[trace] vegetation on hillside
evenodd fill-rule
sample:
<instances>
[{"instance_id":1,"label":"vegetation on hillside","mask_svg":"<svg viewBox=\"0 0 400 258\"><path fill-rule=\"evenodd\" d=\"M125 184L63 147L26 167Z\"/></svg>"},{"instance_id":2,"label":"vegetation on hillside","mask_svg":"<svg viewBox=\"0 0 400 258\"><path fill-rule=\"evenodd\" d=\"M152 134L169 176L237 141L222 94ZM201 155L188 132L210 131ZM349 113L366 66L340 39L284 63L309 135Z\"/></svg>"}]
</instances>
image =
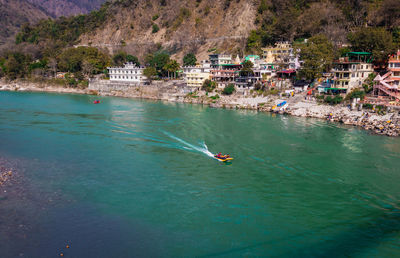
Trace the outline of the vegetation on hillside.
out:
<instances>
[{"instance_id":1,"label":"vegetation on hillside","mask_svg":"<svg viewBox=\"0 0 400 258\"><path fill-rule=\"evenodd\" d=\"M373 52L379 60L384 57L396 47L400 47L400 1L396 0L318 0L309 1L299 0L276 0L272 1L264 0L260 0L255 21L259 29L250 32L246 47L247 52L260 52L260 48L267 45L271 45L278 41L284 40L295 41L314 36L320 34L324 34L333 44L336 47L348 42L352 45L351 50L358 51L366 51Z\"/></svg>"}]
</instances>

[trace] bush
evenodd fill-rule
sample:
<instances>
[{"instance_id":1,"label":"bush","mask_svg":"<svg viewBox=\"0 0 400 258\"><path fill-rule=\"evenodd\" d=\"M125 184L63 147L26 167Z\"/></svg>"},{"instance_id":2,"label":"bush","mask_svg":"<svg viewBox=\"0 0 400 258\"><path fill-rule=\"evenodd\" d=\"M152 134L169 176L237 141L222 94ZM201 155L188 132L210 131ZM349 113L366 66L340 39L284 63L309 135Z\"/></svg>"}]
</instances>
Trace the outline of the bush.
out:
<instances>
[{"instance_id":1,"label":"bush","mask_svg":"<svg viewBox=\"0 0 400 258\"><path fill-rule=\"evenodd\" d=\"M155 14L152 18L153 21L157 20L159 18L159 14Z\"/></svg>"},{"instance_id":2,"label":"bush","mask_svg":"<svg viewBox=\"0 0 400 258\"><path fill-rule=\"evenodd\" d=\"M157 24L153 24L152 27L152 33L157 33L159 30L159 26Z\"/></svg>"},{"instance_id":3,"label":"bush","mask_svg":"<svg viewBox=\"0 0 400 258\"><path fill-rule=\"evenodd\" d=\"M234 84L230 84L228 85L224 88L222 93L225 95L230 95L235 91L235 87Z\"/></svg>"},{"instance_id":4,"label":"bush","mask_svg":"<svg viewBox=\"0 0 400 258\"><path fill-rule=\"evenodd\" d=\"M207 92L211 92L215 89L217 85L216 82L212 81L208 79L206 80L205 80L202 86L202 90L205 90Z\"/></svg>"},{"instance_id":5,"label":"bush","mask_svg":"<svg viewBox=\"0 0 400 258\"><path fill-rule=\"evenodd\" d=\"M340 103L343 102L343 97L339 95L336 95L336 96L332 98L332 96L327 96L324 101L327 103L332 104L330 105L335 105Z\"/></svg>"},{"instance_id":6,"label":"bush","mask_svg":"<svg viewBox=\"0 0 400 258\"><path fill-rule=\"evenodd\" d=\"M366 94L365 91L362 91L358 89L355 89L349 93L346 97L346 100L352 99L359 98L362 100L363 100Z\"/></svg>"},{"instance_id":7,"label":"bush","mask_svg":"<svg viewBox=\"0 0 400 258\"><path fill-rule=\"evenodd\" d=\"M214 100L215 100L220 98L218 94L217 94L214 96L209 97Z\"/></svg>"}]
</instances>

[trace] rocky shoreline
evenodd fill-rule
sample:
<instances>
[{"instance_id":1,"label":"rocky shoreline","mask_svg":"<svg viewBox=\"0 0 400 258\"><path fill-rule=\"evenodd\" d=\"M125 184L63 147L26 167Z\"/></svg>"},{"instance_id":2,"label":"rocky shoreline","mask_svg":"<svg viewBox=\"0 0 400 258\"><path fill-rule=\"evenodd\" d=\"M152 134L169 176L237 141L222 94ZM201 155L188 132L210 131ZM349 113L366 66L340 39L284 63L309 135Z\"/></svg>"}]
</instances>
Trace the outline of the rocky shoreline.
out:
<instances>
[{"instance_id":1,"label":"rocky shoreline","mask_svg":"<svg viewBox=\"0 0 400 258\"><path fill-rule=\"evenodd\" d=\"M264 112L273 112L300 117L306 117L323 119L348 125L352 125L372 132L377 134L391 136L395 137L400 135L400 115L397 109L383 115L379 115L371 110L350 110L350 108L342 105L333 106L318 103L316 100L306 100L304 95L300 94L294 97L288 98L280 98L275 95L258 96L248 92L244 92L236 93L230 96L219 95L215 93L207 94L201 91L191 94L175 82L157 83L157 85L147 86L132 86L128 91L120 90L111 90L107 91L88 89L65 88L61 86L58 86L28 82L8 82L0 81L0 91L18 91L41 92L67 93L86 94L132 98L137 98L187 103L208 105L214 108L241 109L257 110ZM273 110L272 107L285 100L288 104L287 108L280 110Z\"/></svg>"}]
</instances>

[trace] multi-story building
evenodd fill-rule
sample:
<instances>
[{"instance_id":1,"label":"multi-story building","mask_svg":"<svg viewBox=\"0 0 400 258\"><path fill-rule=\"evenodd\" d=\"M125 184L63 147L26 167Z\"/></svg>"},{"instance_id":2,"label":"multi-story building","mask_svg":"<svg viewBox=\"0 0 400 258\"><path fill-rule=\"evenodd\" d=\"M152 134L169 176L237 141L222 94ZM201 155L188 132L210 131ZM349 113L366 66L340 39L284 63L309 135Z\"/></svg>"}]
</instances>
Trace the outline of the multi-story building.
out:
<instances>
[{"instance_id":1,"label":"multi-story building","mask_svg":"<svg viewBox=\"0 0 400 258\"><path fill-rule=\"evenodd\" d=\"M127 63L122 67L109 67L107 68L109 72L110 80L111 81L125 82L128 83L141 84L147 81L147 78L143 74L144 67L139 67L132 63Z\"/></svg>"},{"instance_id":2,"label":"multi-story building","mask_svg":"<svg viewBox=\"0 0 400 258\"><path fill-rule=\"evenodd\" d=\"M375 79L374 89L374 93L378 98L383 99L400 101L400 50L398 50L396 54L389 57L388 66L388 71L384 76L377 75Z\"/></svg>"},{"instance_id":3,"label":"multi-story building","mask_svg":"<svg viewBox=\"0 0 400 258\"><path fill-rule=\"evenodd\" d=\"M184 79L187 85L187 86L194 87L200 87L203 85L204 81L211 78L210 69L211 71L210 63L206 62L203 62L202 65L191 66L183 67L183 71Z\"/></svg>"},{"instance_id":4,"label":"multi-story building","mask_svg":"<svg viewBox=\"0 0 400 258\"><path fill-rule=\"evenodd\" d=\"M278 67L281 69L298 69L300 65L298 58L294 52L292 45L288 42L277 42L274 46L263 48L262 47L263 55L262 57L266 63L272 65L277 68Z\"/></svg>"},{"instance_id":5,"label":"multi-story building","mask_svg":"<svg viewBox=\"0 0 400 258\"><path fill-rule=\"evenodd\" d=\"M235 78L239 76L239 72L241 68L240 64L222 64L218 66L218 67L211 70L211 79L217 83L218 87L219 88L223 88L228 85L232 83L234 84L235 82Z\"/></svg>"},{"instance_id":6,"label":"multi-story building","mask_svg":"<svg viewBox=\"0 0 400 258\"><path fill-rule=\"evenodd\" d=\"M363 52L351 52L342 57L333 63L333 67L331 72L334 76L334 89L344 93L347 93L356 87L362 86L362 84L374 70L373 71L372 57L371 53Z\"/></svg>"},{"instance_id":7,"label":"multi-story building","mask_svg":"<svg viewBox=\"0 0 400 258\"><path fill-rule=\"evenodd\" d=\"M211 54L210 56L209 54L209 59L211 68L218 68L223 65L232 64L232 56L229 54Z\"/></svg>"},{"instance_id":8,"label":"multi-story building","mask_svg":"<svg viewBox=\"0 0 400 258\"><path fill-rule=\"evenodd\" d=\"M253 73L243 73L235 78L235 83L237 90L252 89L257 83L264 84L274 76L276 75L275 68L274 70L273 65L268 64L257 55L250 55L245 57L245 61L251 61L254 65L252 69Z\"/></svg>"}]
</instances>

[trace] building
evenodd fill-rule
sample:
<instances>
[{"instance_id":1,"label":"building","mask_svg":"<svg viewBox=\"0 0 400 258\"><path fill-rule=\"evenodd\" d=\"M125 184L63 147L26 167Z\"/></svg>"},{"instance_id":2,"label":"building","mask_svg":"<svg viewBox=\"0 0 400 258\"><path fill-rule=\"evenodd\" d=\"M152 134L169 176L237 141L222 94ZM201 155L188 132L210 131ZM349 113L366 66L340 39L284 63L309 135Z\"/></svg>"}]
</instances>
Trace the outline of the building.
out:
<instances>
[{"instance_id":1,"label":"building","mask_svg":"<svg viewBox=\"0 0 400 258\"><path fill-rule=\"evenodd\" d=\"M130 83L139 84L146 83L147 79L143 74L144 67L139 67L132 63L127 63L122 67L109 67L107 68L109 72L110 80L110 81L114 81Z\"/></svg>"},{"instance_id":2,"label":"building","mask_svg":"<svg viewBox=\"0 0 400 258\"><path fill-rule=\"evenodd\" d=\"M202 62L202 65L191 66L183 67L183 75L186 85L192 87L200 87L203 85L204 81L211 78L210 69L211 71L210 63L208 62Z\"/></svg>"},{"instance_id":3,"label":"building","mask_svg":"<svg viewBox=\"0 0 400 258\"><path fill-rule=\"evenodd\" d=\"M300 65L298 58L295 54L291 44L288 42L278 42L273 46L265 48L262 48L263 53L262 57L266 63L271 65L275 67L275 68L286 69L297 69L301 66Z\"/></svg>"},{"instance_id":4,"label":"building","mask_svg":"<svg viewBox=\"0 0 400 258\"><path fill-rule=\"evenodd\" d=\"M356 87L360 87L370 74L374 72L373 68L372 59L372 54L367 52L351 52L346 54L338 60L333 63L333 67L331 71L334 77L334 84L332 90L337 91L343 93L347 93Z\"/></svg>"},{"instance_id":5,"label":"building","mask_svg":"<svg viewBox=\"0 0 400 258\"><path fill-rule=\"evenodd\" d=\"M273 77L277 75L272 65L268 64L257 55L249 55L245 57L245 61L250 61L254 64L253 69L253 74L244 74L240 75L235 78L235 84L238 91L246 89L253 89L257 83L264 84Z\"/></svg>"},{"instance_id":6,"label":"building","mask_svg":"<svg viewBox=\"0 0 400 258\"><path fill-rule=\"evenodd\" d=\"M396 54L390 56L388 63L388 71L384 76L377 75L373 82L375 82L374 87L374 95L382 100L395 100L396 102L400 102L400 50L398 50Z\"/></svg>"},{"instance_id":7,"label":"building","mask_svg":"<svg viewBox=\"0 0 400 258\"><path fill-rule=\"evenodd\" d=\"M228 85L232 83L235 84L235 79L239 76L239 72L242 66L241 64L222 64L213 69L211 69L211 79L217 83L218 88L223 88Z\"/></svg>"},{"instance_id":8,"label":"building","mask_svg":"<svg viewBox=\"0 0 400 258\"><path fill-rule=\"evenodd\" d=\"M232 56L228 54L211 54L210 56L209 54L209 59L211 68L220 68L220 66L234 63L232 61Z\"/></svg>"}]
</instances>

